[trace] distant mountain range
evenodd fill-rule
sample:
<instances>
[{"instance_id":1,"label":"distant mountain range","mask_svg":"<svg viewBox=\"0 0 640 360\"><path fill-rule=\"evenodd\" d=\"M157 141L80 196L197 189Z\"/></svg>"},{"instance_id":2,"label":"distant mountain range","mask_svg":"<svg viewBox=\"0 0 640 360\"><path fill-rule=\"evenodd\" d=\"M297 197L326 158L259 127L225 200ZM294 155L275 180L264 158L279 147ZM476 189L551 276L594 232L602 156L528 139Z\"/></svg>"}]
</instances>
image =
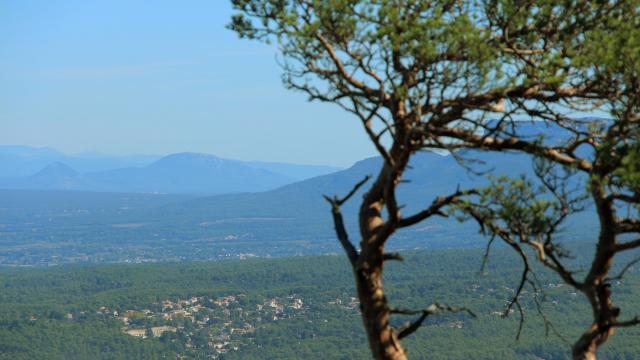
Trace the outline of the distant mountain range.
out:
<instances>
[{"instance_id":1,"label":"distant mountain range","mask_svg":"<svg viewBox=\"0 0 640 360\"><path fill-rule=\"evenodd\" d=\"M161 158L161 156L151 155L140 155L118 156L107 155L95 152L87 152L75 155L68 155L47 147L14 146L0 145L0 178L14 177L24 177L32 175L49 165L59 162L64 164L80 173L102 171L118 168L127 167L136 167L145 166Z\"/></svg>"},{"instance_id":2,"label":"distant mountain range","mask_svg":"<svg viewBox=\"0 0 640 360\"><path fill-rule=\"evenodd\" d=\"M380 164L380 159L370 159L361 161L344 173L335 167L222 159L213 155L194 153L178 153L162 157L150 155L130 156L112 156L96 153L85 153L77 155L67 155L49 148L36 148L24 146L0 146L0 189L62 190L209 195L236 193L254 193L277 189L279 198L286 199L287 194L295 192L301 196L318 196L318 192L329 193L344 188L357 181L353 176L362 176L366 173L375 174ZM401 193L413 194L408 198L415 198L415 193L434 195L440 193L452 184L465 184L471 176L451 158L430 154L414 158L413 170L406 175L414 182L402 187ZM480 158L505 173L531 173L530 165L523 168L523 164L531 164L526 156L490 153L472 157ZM534 139L543 134L547 144L561 141L568 135L562 129L542 122L521 122L518 126L518 134ZM583 118L584 122L599 122L607 119ZM244 196L260 198L269 194L253 194ZM336 172L333 176L303 181ZM579 154L591 150L578 148ZM345 175L348 179L343 181Z\"/></svg>"},{"instance_id":3,"label":"distant mountain range","mask_svg":"<svg viewBox=\"0 0 640 360\"><path fill-rule=\"evenodd\" d=\"M89 184L94 187L118 184L119 188L138 190L137 186L168 190L212 185L219 189L239 189L236 180L249 187L276 187L262 192L230 193L210 196L66 191L0 190L0 253L5 252L5 259L21 263L73 261L91 256L89 261L115 261L177 259L205 260L227 258L249 253L265 256L332 253L340 251L334 232L329 206L321 195L344 195L366 175L376 175L383 161L378 157L365 159L344 170L278 186L279 182L291 181L282 175L250 167L243 163L200 154L183 153L168 156L147 166L81 174L58 162L27 178L32 186L76 189ZM402 215L409 215L429 205L435 197L453 192L458 188L480 187L487 185L486 177L467 172L451 155L441 155L431 152L421 152L414 156L406 173L398 192L398 202L403 205ZM477 225L470 221L459 223L453 218L434 217L416 226L400 230L389 244L390 249L478 247L486 244L486 238L479 235ZM487 164L474 164L475 170L514 176L522 174L532 176L531 158L515 153L481 153L470 151L462 155L471 159L482 158ZM571 218L563 229L563 238L570 240L593 240L597 235L597 218L592 208ZM366 184L343 208L345 222L354 242L358 243L357 212L362 195L370 184ZM584 176L577 175L573 181L586 182ZM61 253L69 260L58 260Z\"/></svg>"},{"instance_id":4,"label":"distant mountain range","mask_svg":"<svg viewBox=\"0 0 640 360\"><path fill-rule=\"evenodd\" d=\"M336 167L262 162L247 162L224 159L212 155L196 153L176 153L164 157L150 156L113 157L102 155L83 155L71 156L46 148L33 148L21 146L0 146L0 188L11 189L100 191L105 192L126 192L192 194L214 194L264 191L297 181L340 170ZM20 175L37 166L38 170L28 175Z\"/></svg>"},{"instance_id":5,"label":"distant mountain range","mask_svg":"<svg viewBox=\"0 0 640 360\"><path fill-rule=\"evenodd\" d=\"M251 223L257 237L264 240L288 238L292 241L299 239L325 239L334 237L329 208L322 195L345 195L359 181L367 175L377 175L382 163L382 158L374 157L358 162L348 169L290 184L270 191L255 193L231 194L194 198L160 207L145 214L147 218L171 220L186 228L202 227L204 223L210 231L231 231L238 222ZM458 187L462 189L482 187L489 185L485 174L534 177L531 157L520 153L506 152L499 153L491 152L468 151L459 154L468 159L483 159L484 163L469 164L478 174L467 171L453 156L427 152L415 154L410 163L411 167L403 178L406 182L398 187L398 203L403 205L402 214L407 216L426 207L437 197L455 192ZM434 217L420 226L402 230L398 235L404 245L418 243L426 238L439 247L469 245L478 241L477 226L472 222L460 223L452 218ZM582 213L573 215L566 224L565 236L572 239L587 239L596 234L593 224L597 223L592 208ZM343 206L345 221L353 236L357 238L357 213L361 198L371 181ZM586 179L581 173L570 179L576 185L580 182L586 183Z\"/></svg>"},{"instance_id":6,"label":"distant mountain range","mask_svg":"<svg viewBox=\"0 0 640 360\"><path fill-rule=\"evenodd\" d=\"M196 198L176 205L169 211L178 213L186 211L198 219L224 219L238 217L274 217L304 219L312 219L327 212L328 205L321 195L344 195L359 181L367 175L376 175L382 164L381 157L373 157L358 162L348 169L286 185L266 192L237 194L229 194ZM465 188L481 186L487 183L487 179L483 176L472 174L459 164L454 157L430 152L422 152L415 155L410 162L411 168L405 173L404 180L408 181L399 186L398 195L399 203L405 205L403 212L408 213L428 205L437 196L444 195L454 192L458 186ZM507 153L489 153L481 154L486 164L474 164L474 170L516 176L522 174L533 176L531 161L526 155ZM369 186L364 186L344 208L347 213L355 213L360 197ZM472 152L467 152L465 156L473 158L478 156Z\"/></svg>"}]
</instances>

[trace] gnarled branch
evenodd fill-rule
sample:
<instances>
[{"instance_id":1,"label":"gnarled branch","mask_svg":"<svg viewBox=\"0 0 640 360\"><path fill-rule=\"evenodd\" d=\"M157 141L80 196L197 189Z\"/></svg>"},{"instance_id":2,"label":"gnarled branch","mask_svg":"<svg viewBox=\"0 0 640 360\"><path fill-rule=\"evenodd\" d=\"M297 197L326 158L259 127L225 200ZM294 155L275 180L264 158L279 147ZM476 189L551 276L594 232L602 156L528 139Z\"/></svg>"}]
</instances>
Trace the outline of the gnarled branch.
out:
<instances>
[{"instance_id":1,"label":"gnarled branch","mask_svg":"<svg viewBox=\"0 0 640 360\"><path fill-rule=\"evenodd\" d=\"M357 183L345 197L341 198L334 196L333 198L326 195L323 195L326 200L331 204L334 223L336 234L352 266L355 266L358 258L358 252L349 239L344 222L340 207L343 204L350 198L369 180L370 176L367 175L364 179Z\"/></svg>"},{"instance_id":2,"label":"gnarled branch","mask_svg":"<svg viewBox=\"0 0 640 360\"><path fill-rule=\"evenodd\" d=\"M477 194L477 190L458 190L454 193L445 197L439 197L435 199L429 207L413 215L399 219L398 228L407 227L416 224L432 216L437 215L446 217L446 214L442 212L442 208L448 205L458 202L461 196Z\"/></svg>"}]
</instances>

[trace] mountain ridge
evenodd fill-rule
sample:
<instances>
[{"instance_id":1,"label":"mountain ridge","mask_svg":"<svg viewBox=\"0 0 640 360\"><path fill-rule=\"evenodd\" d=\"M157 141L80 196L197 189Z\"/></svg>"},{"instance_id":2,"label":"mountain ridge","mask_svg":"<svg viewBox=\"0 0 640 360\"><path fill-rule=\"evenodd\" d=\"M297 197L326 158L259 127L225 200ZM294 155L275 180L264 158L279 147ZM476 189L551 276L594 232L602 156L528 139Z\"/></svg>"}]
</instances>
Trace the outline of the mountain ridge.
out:
<instances>
[{"instance_id":1,"label":"mountain ridge","mask_svg":"<svg viewBox=\"0 0 640 360\"><path fill-rule=\"evenodd\" d=\"M89 172L77 171L70 165L63 161L55 160L28 176L0 178L0 188L11 189L56 190L69 190L88 191L190 194L213 194L266 191L298 180L333 171L338 168L307 165L300 165L283 163L249 162L227 159L205 153L181 152L162 157L144 166L133 166ZM4 152L29 151L30 147L0 147ZM36 149L35 153L41 153L40 149Z\"/></svg>"},{"instance_id":2,"label":"mountain ridge","mask_svg":"<svg viewBox=\"0 0 640 360\"><path fill-rule=\"evenodd\" d=\"M69 242L83 244L76 256L95 248L114 256L127 248L126 259L221 259L236 254L251 253L267 256L332 253L340 251L334 232L329 205L321 195L343 196L366 175L377 175L383 159L375 156L358 162L348 169L288 184L264 192L248 192L195 197L170 195L132 194L62 191L50 192L10 191L0 190L0 213L9 225L5 233L9 242L29 241L33 245L15 250L15 257L29 261L36 253L38 258L49 259L52 255L41 247L42 242L63 248ZM452 155L444 156L429 152L422 152L414 156L404 177L397 194L398 203L403 206L401 215L406 217L428 206L436 197L452 193L458 189L488 186L487 178L467 172ZM487 240L478 233L477 225L472 222L458 223L454 217L445 218L438 216L429 219L419 226L401 229L389 244L389 250L424 248L448 248L485 246ZM474 159L481 155L488 163L473 165L496 175L532 175L531 158L515 153L488 153L466 152L465 156ZM593 240L597 218L592 208L569 219L561 236L569 240ZM358 210L361 196L372 183L372 179L342 207L345 226L358 246ZM65 233L64 237L50 238L48 234ZM37 207L44 201L55 205ZM33 228L49 229L34 233ZM75 229L72 235L67 232L70 227ZM575 181L587 180L578 176Z\"/></svg>"}]
</instances>

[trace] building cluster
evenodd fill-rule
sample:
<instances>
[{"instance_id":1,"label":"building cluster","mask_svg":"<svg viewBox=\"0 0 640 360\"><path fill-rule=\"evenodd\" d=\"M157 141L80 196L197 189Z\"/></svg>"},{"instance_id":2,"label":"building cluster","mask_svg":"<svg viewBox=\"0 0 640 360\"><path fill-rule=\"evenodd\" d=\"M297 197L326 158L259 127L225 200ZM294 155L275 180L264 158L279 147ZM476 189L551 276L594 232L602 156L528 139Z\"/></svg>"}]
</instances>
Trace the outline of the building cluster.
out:
<instances>
[{"instance_id":1,"label":"building cluster","mask_svg":"<svg viewBox=\"0 0 640 360\"><path fill-rule=\"evenodd\" d=\"M358 299L355 297L348 297L348 299L345 299L337 298L333 300L328 302L329 305L334 305L339 307L345 310L355 310L359 311L359 307L360 303Z\"/></svg>"},{"instance_id":2,"label":"building cluster","mask_svg":"<svg viewBox=\"0 0 640 360\"><path fill-rule=\"evenodd\" d=\"M257 329L268 326L274 322L305 314L309 310L301 296L293 295L249 301L243 293L214 298L201 296L157 302L144 309L115 310L102 306L96 312L104 316L111 316L123 322L122 331L126 334L144 339L156 337L164 341L182 341L186 350L193 349L203 350L212 358L230 351L235 351L249 344L254 338Z\"/></svg>"}]
</instances>

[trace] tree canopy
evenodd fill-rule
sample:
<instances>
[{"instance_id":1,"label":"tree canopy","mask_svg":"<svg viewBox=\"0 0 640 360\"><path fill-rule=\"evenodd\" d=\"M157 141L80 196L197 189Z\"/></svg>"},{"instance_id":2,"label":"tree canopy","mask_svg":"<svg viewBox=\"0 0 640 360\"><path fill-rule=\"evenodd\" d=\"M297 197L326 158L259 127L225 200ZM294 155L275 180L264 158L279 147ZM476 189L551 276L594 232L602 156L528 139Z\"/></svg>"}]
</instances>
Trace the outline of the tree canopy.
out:
<instances>
[{"instance_id":1,"label":"tree canopy","mask_svg":"<svg viewBox=\"0 0 640 360\"><path fill-rule=\"evenodd\" d=\"M640 1L525 1L503 0L466 1L376 0L231 0L237 11L229 27L245 38L277 43L282 55L283 81L287 87L307 93L310 99L334 103L357 117L385 162L362 201L359 214L360 242L357 250L344 229L340 206L352 196L330 198L337 234L351 262L362 307L363 318L373 356L382 359L406 359L406 354L399 340L416 330L425 318L437 310L463 310L439 304L411 312L395 310L385 296L381 277L385 261L401 259L400 255L385 253L385 244L395 231L438 215L445 216L460 210L462 219L474 219L486 235L503 240L520 254L525 266L520 287L508 307L517 306L519 293L526 284L533 284L526 247L532 249L535 257L588 298L593 310L593 324L574 345L573 354L576 359L593 359L598 346L605 342L615 328L638 324L638 317L619 322L620 309L613 305L609 272L615 254L640 247L640 239L627 239L640 233L638 210L640 103ZM526 179L496 179L496 186L489 189L457 189L434 200L420 212L404 215L395 195L411 156L418 151L435 148L446 149L464 165L473 168L471 160L482 160L481 154L467 159L462 149L524 152L535 158L539 190ZM581 280L562 261L568 254L558 243L557 230L568 214L580 210L587 199L596 209L601 226L591 268ZM389 319L392 314L421 314L414 322L403 328L392 328ZM554 129L554 137L542 131L528 133L523 123L544 123ZM573 192L569 179L578 172L581 186Z\"/></svg>"}]
</instances>

